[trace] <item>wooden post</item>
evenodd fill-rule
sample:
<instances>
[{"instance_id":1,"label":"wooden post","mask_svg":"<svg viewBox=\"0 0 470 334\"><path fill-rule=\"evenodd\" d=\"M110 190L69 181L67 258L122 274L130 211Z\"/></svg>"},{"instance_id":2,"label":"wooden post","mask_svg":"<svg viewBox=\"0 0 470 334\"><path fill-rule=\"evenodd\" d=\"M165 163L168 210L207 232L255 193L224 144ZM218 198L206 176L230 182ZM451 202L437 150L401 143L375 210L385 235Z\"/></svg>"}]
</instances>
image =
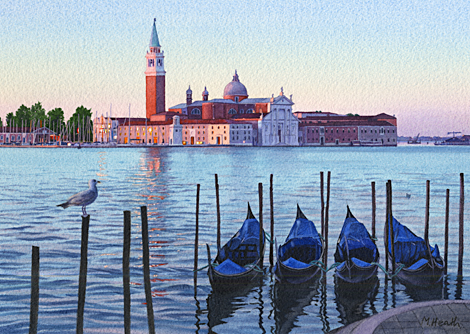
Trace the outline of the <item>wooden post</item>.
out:
<instances>
[{"instance_id":1,"label":"wooden post","mask_svg":"<svg viewBox=\"0 0 470 334\"><path fill-rule=\"evenodd\" d=\"M459 218L459 246L458 269L458 276L462 277L463 256L464 252L464 196L464 175L462 172L460 175L460 195Z\"/></svg>"},{"instance_id":2,"label":"wooden post","mask_svg":"<svg viewBox=\"0 0 470 334\"><path fill-rule=\"evenodd\" d=\"M429 221L430 201L430 180L426 180L426 202L425 221L425 225L424 238L428 253L429 256L431 259L432 255L429 244Z\"/></svg>"},{"instance_id":3,"label":"wooden post","mask_svg":"<svg viewBox=\"0 0 470 334\"><path fill-rule=\"evenodd\" d=\"M392 197L392 184L391 180L388 181L389 187L389 217L388 215L390 227L391 246L392 266L392 273L395 273L395 257L394 238L393 217L392 202L393 204Z\"/></svg>"},{"instance_id":4,"label":"wooden post","mask_svg":"<svg viewBox=\"0 0 470 334\"><path fill-rule=\"evenodd\" d=\"M323 238L324 236L324 194L324 174L322 170L320 173L320 190L321 208L321 234Z\"/></svg>"},{"instance_id":5,"label":"wooden post","mask_svg":"<svg viewBox=\"0 0 470 334\"><path fill-rule=\"evenodd\" d=\"M38 317L39 295L39 259L40 261L39 252L39 247L35 246L32 246L32 257L31 280L31 294L30 319L30 323L29 334L37 334Z\"/></svg>"},{"instance_id":6,"label":"wooden post","mask_svg":"<svg viewBox=\"0 0 470 334\"><path fill-rule=\"evenodd\" d=\"M131 211L124 211L124 219L123 242L123 264L122 262L123 270L123 277L124 311L124 328L126 334L130 334L130 321L131 323L130 312L131 303L130 296L130 272L129 268L130 252L131 228Z\"/></svg>"},{"instance_id":7,"label":"wooden post","mask_svg":"<svg viewBox=\"0 0 470 334\"><path fill-rule=\"evenodd\" d=\"M263 259L263 254L260 253L263 251L263 209L262 211L263 203L263 187L262 183L259 183L258 187L259 193L259 221L260 225L259 232L260 254ZM263 266L263 261L261 261L261 269Z\"/></svg>"},{"instance_id":8,"label":"wooden post","mask_svg":"<svg viewBox=\"0 0 470 334\"><path fill-rule=\"evenodd\" d=\"M218 176L219 175L215 174L215 180L216 198L217 218L217 251L219 251L220 247L220 234L221 226L220 211L219 192Z\"/></svg>"},{"instance_id":9,"label":"wooden post","mask_svg":"<svg viewBox=\"0 0 470 334\"><path fill-rule=\"evenodd\" d=\"M375 182L371 182L372 194L372 238L374 238L375 240L376 234L376 197Z\"/></svg>"},{"instance_id":10,"label":"wooden post","mask_svg":"<svg viewBox=\"0 0 470 334\"><path fill-rule=\"evenodd\" d=\"M445 267L445 273L447 276L448 260L448 251L449 231L449 215L450 209L449 211L450 197L450 190L446 188L446 202L445 221L445 253L444 257Z\"/></svg>"},{"instance_id":11,"label":"wooden post","mask_svg":"<svg viewBox=\"0 0 470 334\"><path fill-rule=\"evenodd\" d=\"M389 235L390 231L389 210L389 195L390 197L389 190L389 186L387 181L386 186L386 218L384 235L385 241L385 264L386 272L390 271L389 270L389 255L388 257L389 249ZM384 282L387 282L386 278ZM387 278L387 277L388 276L384 277Z\"/></svg>"},{"instance_id":12,"label":"wooden post","mask_svg":"<svg viewBox=\"0 0 470 334\"><path fill-rule=\"evenodd\" d=\"M196 217L195 238L194 259L194 286L196 292L197 283L198 255L198 239L199 219L199 208L200 188L200 184L197 184L196 203Z\"/></svg>"},{"instance_id":13,"label":"wooden post","mask_svg":"<svg viewBox=\"0 0 470 334\"><path fill-rule=\"evenodd\" d=\"M82 216L81 246L81 258L80 262L79 285L78 297L77 320L77 324L76 333L79 334L83 333L83 321L86 291L87 271L87 255L89 227L90 215L86 216L87 217Z\"/></svg>"},{"instance_id":14,"label":"wooden post","mask_svg":"<svg viewBox=\"0 0 470 334\"><path fill-rule=\"evenodd\" d=\"M331 173L332 172L328 171L327 178L327 189L325 217L324 227L325 233L325 237L324 235L325 240L325 244L324 261L325 268L327 268L328 252L328 234L329 214L329 209L330 189L330 185Z\"/></svg>"},{"instance_id":15,"label":"wooden post","mask_svg":"<svg viewBox=\"0 0 470 334\"><path fill-rule=\"evenodd\" d=\"M271 234L270 251L270 258L269 256L270 262L270 266L273 267L274 263L273 256L273 252L274 232L274 222L273 203L273 174L271 174L270 177L270 211L271 221L270 230Z\"/></svg>"},{"instance_id":16,"label":"wooden post","mask_svg":"<svg viewBox=\"0 0 470 334\"><path fill-rule=\"evenodd\" d=\"M144 280L148 320L149 334L155 334L155 328L153 307L152 298L150 277L149 260L149 240L148 225L147 206L141 206L142 233L143 262L143 266Z\"/></svg>"}]
</instances>

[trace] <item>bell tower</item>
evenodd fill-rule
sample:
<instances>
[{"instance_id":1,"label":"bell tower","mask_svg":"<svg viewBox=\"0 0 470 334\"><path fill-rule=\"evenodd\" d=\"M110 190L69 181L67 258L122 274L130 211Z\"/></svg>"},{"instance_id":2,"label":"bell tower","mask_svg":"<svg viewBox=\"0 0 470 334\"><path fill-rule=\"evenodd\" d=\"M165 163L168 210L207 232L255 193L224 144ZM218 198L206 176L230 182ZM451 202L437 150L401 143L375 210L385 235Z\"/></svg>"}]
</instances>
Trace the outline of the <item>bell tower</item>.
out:
<instances>
[{"instance_id":1,"label":"bell tower","mask_svg":"<svg viewBox=\"0 0 470 334\"><path fill-rule=\"evenodd\" d=\"M156 29L156 19L154 19L150 41L149 48L146 55L147 65L145 73L146 77L146 116L149 120L151 115L165 112L165 80L164 59L164 55L160 45Z\"/></svg>"}]
</instances>

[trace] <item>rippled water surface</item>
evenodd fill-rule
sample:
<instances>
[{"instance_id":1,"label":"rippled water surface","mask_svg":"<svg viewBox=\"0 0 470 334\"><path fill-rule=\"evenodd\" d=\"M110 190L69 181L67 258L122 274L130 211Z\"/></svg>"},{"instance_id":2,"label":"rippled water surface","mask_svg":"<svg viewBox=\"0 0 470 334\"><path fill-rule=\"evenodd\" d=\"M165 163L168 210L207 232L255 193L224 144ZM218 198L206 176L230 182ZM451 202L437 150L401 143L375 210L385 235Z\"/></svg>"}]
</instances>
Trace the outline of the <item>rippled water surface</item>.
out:
<instances>
[{"instance_id":1,"label":"rippled water surface","mask_svg":"<svg viewBox=\"0 0 470 334\"><path fill-rule=\"evenodd\" d=\"M123 333L122 259L123 239L123 210L130 210L132 221L131 257L131 326L133 334L148 332L143 280L140 207L146 205L149 213L151 281L157 333L268 333L325 332L384 310L417 301L436 299L470 299L468 279L457 282L459 199L459 173L469 177L470 147L399 146L395 148L149 148L79 149L0 148L0 175L2 182L0 203L0 333L26 333L29 327L31 258L31 246L40 246L40 291L38 332L47 333L74 333L76 324L81 228L81 209L73 206L65 210L55 206L87 186L87 181L92 178L100 179L98 200L86 209L91 216L88 252L88 274L84 323L86 333ZM426 180L431 180L430 241L444 251L445 189L450 189L450 226L449 273L443 286L428 290L410 289L399 283L385 280L382 271L369 285L356 287L353 294L350 288L335 284L334 269L328 272L325 279L294 287L278 286L269 272L269 255L265 256L264 264L267 272L259 282L231 294L224 295L213 293L205 270L198 271L196 290L193 279L196 196L196 184L201 184L199 224L199 269L207 264L206 244L210 245L214 257L216 246L216 207L214 174L219 174L222 238L223 244L236 232L245 218L247 200L258 217L258 183L263 183L263 218L265 227L270 224L269 177L274 174L274 201L275 237L282 243L294 221L298 202L306 216L320 227L320 171L331 171L331 184L328 265L333 264L334 247L349 205L354 215L370 229L371 215L371 182L376 181L377 203L377 235L382 264L384 264L383 229L385 210L385 183L392 179L394 216L422 237L424 228ZM470 266L464 265L464 278L470 274ZM465 203L465 217L469 217L470 204ZM464 234L470 237L468 222Z\"/></svg>"}]
</instances>

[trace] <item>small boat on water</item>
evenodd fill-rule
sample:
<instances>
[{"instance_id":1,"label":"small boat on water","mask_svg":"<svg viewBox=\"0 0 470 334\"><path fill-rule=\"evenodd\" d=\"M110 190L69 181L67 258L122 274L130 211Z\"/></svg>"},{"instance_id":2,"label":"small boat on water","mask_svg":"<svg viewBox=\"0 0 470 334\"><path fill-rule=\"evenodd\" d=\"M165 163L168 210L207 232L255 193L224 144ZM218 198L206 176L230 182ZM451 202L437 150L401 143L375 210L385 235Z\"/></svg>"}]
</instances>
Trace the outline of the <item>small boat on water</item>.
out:
<instances>
[{"instance_id":1,"label":"small boat on water","mask_svg":"<svg viewBox=\"0 0 470 334\"><path fill-rule=\"evenodd\" d=\"M266 239L264 230L262 231L260 239L260 224L254 216L248 202L248 210L246 219L239 231L219 250L214 262L211 262L209 246L207 244L209 266L208 273L210 282L213 288L219 290L232 290L238 286L240 287L248 283L256 281L255 278L262 272L262 268Z\"/></svg>"},{"instance_id":2,"label":"small boat on water","mask_svg":"<svg viewBox=\"0 0 470 334\"><path fill-rule=\"evenodd\" d=\"M429 285L439 283L442 279L445 265L438 248L437 244L433 247L429 246L423 238L417 236L405 226L400 223L392 216L393 225L395 265L398 271L397 277L404 283L416 285ZM392 249L391 234L389 231L388 236L388 244L386 237L385 239L388 258L392 261ZM384 231L387 231L387 223ZM388 230L391 231L391 226Z\"/></svg>"},{"instance_id":3,"label":"small boat on water","mask_svg":"<svg viewBox=\"0 0 470 334\"><path fill-rule=\"evenodd\" d=\"M345 281L351 283L356 283L363 282L367 280L377 273L377 265L379 258L379 252L375 242L370 235L365 226L356 219L351 212L348 205L347 210L347 215L338 239L334 256L337 263L341 263L335 268L337 277Z\"/></svg>"},{"instance_id":4,"label":"small boat on water","mask_svg":"<svg viewBox=\"0 0 470 334\"><path fill-rule=\"evenodd\" d=\"M284 244L278 248L276 244L277 254L277 261L274 270L276 281L297 284L307 282L319 273L324 249L324 244L312 221L308 220L297 205L297 217Z\"/></svg>"}]
</instances>

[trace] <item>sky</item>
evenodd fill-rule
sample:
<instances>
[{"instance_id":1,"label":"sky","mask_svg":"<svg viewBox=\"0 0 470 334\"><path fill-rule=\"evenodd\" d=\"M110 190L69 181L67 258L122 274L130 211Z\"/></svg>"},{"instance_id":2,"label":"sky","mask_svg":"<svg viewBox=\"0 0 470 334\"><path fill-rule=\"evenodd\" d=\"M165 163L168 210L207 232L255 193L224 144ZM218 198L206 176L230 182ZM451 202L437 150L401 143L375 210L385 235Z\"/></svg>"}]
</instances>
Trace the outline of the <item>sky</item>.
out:
<instances>
[{"instance_id":1,"label":"sky","mask_svg":"<svg viewBox=\"0 0 470 334\"><path fill-rule=\"evenodd\" d=\"M373 115L384 112L397 117L399 136L433 135L444 136L454 130L470 135L470 4L467 0L385 1L334 0L284 1L218 0L160 1L129 0L100 2L84 0L1 0L0 5L0 115L3 121L7 112L14 112L23 104L29 107L39 101L47 111L60 106L64 111L67 120L80 105L91 109L94 115L128 116L145 117L145 57L148 47L154 18L165 59L167 108L185 102L187 87L191 86L194 100L200 100L205 86L209 92L209 99L222 98L224 88L232 79L236 69L251 98L278 96L282 86L286 95L293 95L294 111L317 111Z\"/></svg>"}]
</instances>

